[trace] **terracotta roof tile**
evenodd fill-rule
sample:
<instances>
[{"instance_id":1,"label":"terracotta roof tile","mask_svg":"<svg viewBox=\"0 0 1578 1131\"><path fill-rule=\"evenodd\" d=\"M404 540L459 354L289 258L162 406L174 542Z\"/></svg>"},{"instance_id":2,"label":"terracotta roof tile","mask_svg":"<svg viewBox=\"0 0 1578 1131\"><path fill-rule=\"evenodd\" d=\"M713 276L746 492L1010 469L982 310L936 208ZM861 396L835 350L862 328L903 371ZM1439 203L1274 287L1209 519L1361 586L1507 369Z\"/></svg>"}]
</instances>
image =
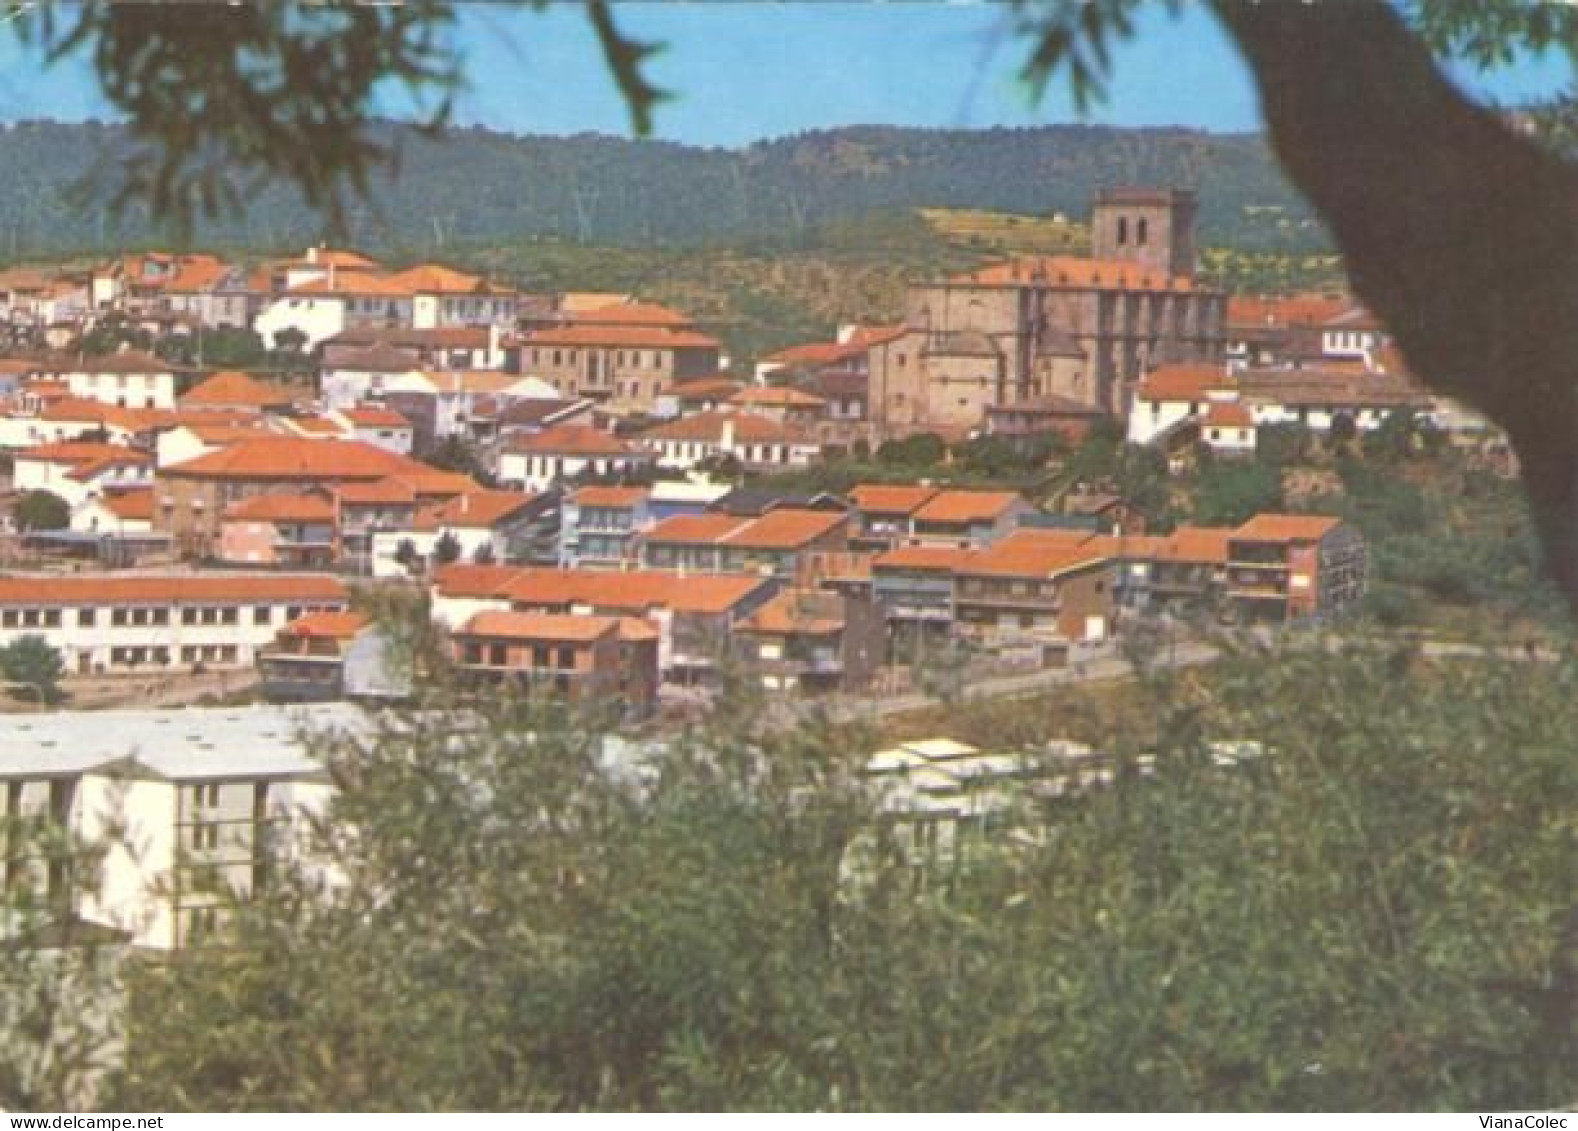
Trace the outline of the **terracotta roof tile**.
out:
<instances>
[{"instance_id":1,"label":"terracotta roof tile","mask_svg":"<svg viewBox=\"0 0 1578 1131\"><path fill-rule=\"evenodd\" d=\"M491 529L541 498L538 494L495 490L477 490L458 495L442 503L432 510L429 516L436 526Z\"/></svg>"},{"instance_id":2,"label":"terracotta roof tile","mask_svg":"<svg viewBox=\"0 0 1578 1131\"><path fill-rule=\"evenodd\" d=\"M744 412L710 411L687 416L659 425L640 434L642 440L659 440L720 443L726 426L733 426L735 442L752 444L773 443L807 443L801 433L766 417Z\"/></svg>"},{"instance_id":3,"label":"terracotta roof tile","mask_svg":"<svg viewBox=\"0 0 1578 1131\"><path fill-rule=\"evenodd\" d=\"M1081 532L1022 530L975 554L956 569L960 575L985 575L1048 578L1105 560L1111 555L1107 546L1089 544L1088 538L1077 537Z\"/></svg>"},{"instance_id":4,"label":"terracotta roof tile","mask_svg":"<svg viewBox=\"0 0 1578 1131\"><path fill-rule=\"evenodd\" d=\"M321 611L309 613L286 625L280 632L281 636L301 638L323 638L339 640L350 640L370 624L367 617L360 613L348 611Z\"/></svg>"},{"instance_id":5,"label":"terracotta roof tile","mask_svg":"<svg viewBox=\"0 0 1578 1131\"><path fill-rule=\"evenodd\" d=\"M825 407L826 402L824 398L790 387L755 386L742 389L730 398L731 403L744 408L790 408L819 409Z\"/></svg>"},{"instance_id":6,"label":"terracotta roof tile","mask_svg":"<svg viewBox=\"0 0 1578 1131\"><path fill-rule=\"evenodd\" d=\"M521 336L521 345L528 347L623 347L653 349L719 349L718 339L692 330L642 326L573 324L567 326L531 331Z\"/></svg>"},{"instance_id":7,"label":"terracotta roof tile","mask_svg":"<svg viewBox=\"0 0 1578 1131\"><path fill-rule=\"evenodd\" d=\"M416 461L363 442L331 439L316 440L279 436L253 438L160 470L161 476L236 479L374 480L396 475L419 477L431 474L434 470Z\"/></svg>"},{"instance_id":8,"label":"terracotta roof tile","mask_svg":"<svg viewBox=\"0 0 1578 1131\"><path fill-rule=\"evenodd\" d=\"M918 522L947 523L964 523L993 521L1022 499L1017 493L961 490L943 490L914 511L913 519Z\"/></svg>"},{"instance_id":9,"label":"terracotta roof tile","mask_svg":"<svg viewBox=\"0 0 1578 1131\"><path fill-rule=\"evenodd\" d=\"M177 574L159 575L92 575L32 577L14 576L0 578L0 606L65 605L91 606L168 603L197 604L212 602L251 604L279 601L345 602L349 595L342 581L330 575L269 573Z\"/></svg>"},{"instance_id":10,"label":"terracotta roof tile","mask_svg":"<svg viewBox=\"0 0 1578 1131\"><path fill-rule=\"evenodd\" d=\"M1177 364L1160 366L1144 378L1137 393L1138 399L1151 402L1174 401L1203 401L1208 391L1233 388L1234 380L1218 366Z\"/></svg>"},{"instance_id":11,"label":"terracotta roof tile","mask_svg":"<svg viewBox=\"0 0 1578 1131\"><path fill-rule=\"evenodd\" d=\"M876 556L872 562L872 571L935 572L950 573L971 559L975 551L954 547L902 546Z\"/></svg>"},{"instance_id":12,"label":"terracotta roof tile","mask_svg":"<svg viewBox=\"0 0 1578 1131\"><path fill-rule=\"evenodd\" d=\"M600 456L626 456L638 453L638 449L626 441L591 425L575 423L554 425L536 434L511 436L506 442L505 450L510 452L561 455Z\"/></svg>"},{"instance_id":13,"label":"terracotta roof tile","mask_svg":"<svg viewBox=\"0 0 1578 1131\"><path fill-rule=\"evenodd\" d=\"M1325 516L1274 514L1259 514L1231 533L1232 540L1282 542L1305 541L1318 541L1341 524L1340 518Z\"/></svg>"},{"instance_id":14,"label":"terracotta roof tile","mask_svg":"<svg viewBox=\"0 0 1578 1131\"><path fill-rule=\"evenodd\" d=\"M858 510L871 514L892 515L910 515L939 494L939 489L925 486L862 484L854 487L847 493Z\"/></svg>"},{"instance_id":15,"label":"terracotta roof tile","mask_svg":"<svg viewBox=\"0 0 1578 1131\"><path fill-rule=\"evenodd\" d=\"M179 398L179 404L184 407L222 406L226 407L243 406L264 409L289 407L293 402L292 396L278 386L260 381L240 371L227 370L215 373Z\"/></svg>"},{"instance_id":16,"label":"terracotta roof tile","mask_svg":"<svg viewBox=\"0 0 1578 1131\"><path fill-rule=\"evenodd\" d=\"M1243 404L1225 401L1211 401L1205 413L1204 424L1213 427L1248 428L1254 427L1253 415Z\"/></svg>"},{"instance_id":17,"label":"terracotta roof tile","mask_svg":"<svg viewBox=\"0 0 1578 1131\"><path fill-rule=\"evenodd\" d=\"M650 498L651 489L646 487L604 486L592 485L579 488L572 495L573 502L582 507L621 508L632 507Z\"/></svg>"},{"instance_id":18,"label":"terracotta roof tile","mask_svg":"<svg viewBox=\"0 0 1578 1131\"><path fill-rule=\"evenodd\" d=\"M689 329L695 324L689 316L660 304L645 302L612 302L595 308L577 311L572 314L573 324L587 326L665 327L675 329Z\"/></svg>"},{"instance_id":19,"label":"terracotta roof tile","mask_svg":"<svg viewBox=\"0 0 1578 1131\"><path fill-rule=\"evenodd\" d=\"M335 508L332 501L318 494L272 493L260 495L237 501L228 507L223 514L224 521L255 522L297 522L332 523L335 519Z\"/></svg>"},{"instance_id":20,"label":"terracotta roof tile","mask_svg":"<svg viewBox=\"0 0 1578 1131\"><path fill-rule=\"evenodd\" d=\"M462 626L455 630L455 636L585 643L594 642L619 631L618 619L610 617L533 613L497 610L486 610L475 614Z\"/></svg>"}]
</instances>

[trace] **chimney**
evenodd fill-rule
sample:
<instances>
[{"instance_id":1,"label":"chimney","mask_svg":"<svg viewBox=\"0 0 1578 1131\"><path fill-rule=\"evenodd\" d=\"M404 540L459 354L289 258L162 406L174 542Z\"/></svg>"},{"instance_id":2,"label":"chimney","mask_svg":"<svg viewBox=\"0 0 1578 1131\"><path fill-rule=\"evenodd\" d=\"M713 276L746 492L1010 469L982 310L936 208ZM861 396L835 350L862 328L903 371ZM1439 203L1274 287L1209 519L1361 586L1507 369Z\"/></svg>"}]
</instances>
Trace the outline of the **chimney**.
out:
<instances>
[{"instance_id":1,"label":"chimney","mask_svg":"<svg viewBox=\"0 0 1578 1131\"><path fill-rule=\"evenodd\" d=\"M314 245L307 248L306 260L310 264L317 264L319 259L319 245Z\"/></svg>"},{"instance_id":2,"label":"chimney","mask_svg":"<svg viewBox=\"0 0 1578 1131\"><path fill-rule=\"evenodd\" d=\"M725 418L722 423L720 439L720 447L721 451L728 453L733 451L735 446L735 426L733 418Z\"/></svg>"}]
</instances>

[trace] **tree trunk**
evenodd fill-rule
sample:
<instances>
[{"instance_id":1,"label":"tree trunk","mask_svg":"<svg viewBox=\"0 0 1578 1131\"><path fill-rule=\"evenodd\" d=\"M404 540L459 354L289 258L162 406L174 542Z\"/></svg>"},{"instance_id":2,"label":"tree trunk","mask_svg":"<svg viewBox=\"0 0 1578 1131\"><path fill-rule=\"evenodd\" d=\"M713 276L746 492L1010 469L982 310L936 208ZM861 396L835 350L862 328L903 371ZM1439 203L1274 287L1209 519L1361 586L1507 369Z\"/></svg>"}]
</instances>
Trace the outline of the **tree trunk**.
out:
<instances>
[{"instance_id":1,"label":"tree trunk","mask_svg":"<svg viewBox=\"0 0 1578 1131\"><path fill-rule=\"evenodd\" d=\"M1216 0L1216 11L1240 45L1256 76L1273 145L1285 170L1326 222L1343 255L1356 293L1388 327L1411 370L1433 390L1468 402L1506 430L1519 460L1549 570L1578 614L1578 170L1515 132L1496 115L1467 101L1441 74L1428 50L1387 5L1376 0L1321 4Z\"/></svg>"}]
</instances>

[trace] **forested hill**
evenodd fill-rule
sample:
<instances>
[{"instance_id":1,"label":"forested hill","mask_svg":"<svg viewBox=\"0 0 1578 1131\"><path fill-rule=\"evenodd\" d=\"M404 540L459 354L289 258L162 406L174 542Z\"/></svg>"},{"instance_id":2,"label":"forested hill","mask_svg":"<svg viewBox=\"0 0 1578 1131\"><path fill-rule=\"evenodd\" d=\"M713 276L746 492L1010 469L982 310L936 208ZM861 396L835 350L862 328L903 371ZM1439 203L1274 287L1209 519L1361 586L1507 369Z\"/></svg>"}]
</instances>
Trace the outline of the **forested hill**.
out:
<instances>
[{"instance_id":1,"label":"forested hill","mask_svg":"<svg viewBox=\"0 0 1578 1131\"><path fill-rule=\"evenodd\" d=\"M431 141L404 127L385 128L399 155L398 169L378 180L368 204L355 212L353 239L368 248L426 250L441 246L555 237L590 243L675 246L755 239L789 242L827 222L914 207L964 207L1026 213L1064 212L1083 219L1093 189L1114 184L1188 185L1200 190L1204 242L1252 249L1305 250L1321 246L1322 236L1257 135L1216 135L1190 130L1055 126L1019 129L961 130L855 127L812 132L729 151L599 136L524 137L471 128ZM134 245L166 238L141 211L107 216L103 204L129 140L116 126L29 122L0 127L0 253L8 257ZM246 216L198 230L199 243L277 248L315 238L322 226L282 185L250 195Z\"/></svg>"}]
</instances>

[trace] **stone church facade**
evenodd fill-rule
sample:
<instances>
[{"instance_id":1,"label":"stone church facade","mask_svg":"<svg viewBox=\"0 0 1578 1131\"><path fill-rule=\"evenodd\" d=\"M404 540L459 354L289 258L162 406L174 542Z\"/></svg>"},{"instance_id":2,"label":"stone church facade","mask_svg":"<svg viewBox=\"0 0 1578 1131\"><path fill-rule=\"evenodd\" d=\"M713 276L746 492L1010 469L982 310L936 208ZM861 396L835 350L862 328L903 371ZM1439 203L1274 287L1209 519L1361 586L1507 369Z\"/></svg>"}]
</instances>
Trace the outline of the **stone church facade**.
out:
<instances>
[{"instance_id":1,"label":"stone church facade","mask_svg":"<svg viewBox=\"0 0 1578 1131\"><path fill-rule=\"evenodd\" d=\"M1086 408L1124 418L1136 386L1146 373L1162 363L1220 363L1224 350L1225 293L1198 285L1195 278L1195 196L1187 191L1123 189L1099 193L1092 212L1092 257L1044 256L1019 258L946 280L915 285L907 293L904 329L873 345L868 359L870 410L879 433L893 435L928 430L959 436L981 426L988 408L1040 402Z\"/></svg>"}]
</instances>

